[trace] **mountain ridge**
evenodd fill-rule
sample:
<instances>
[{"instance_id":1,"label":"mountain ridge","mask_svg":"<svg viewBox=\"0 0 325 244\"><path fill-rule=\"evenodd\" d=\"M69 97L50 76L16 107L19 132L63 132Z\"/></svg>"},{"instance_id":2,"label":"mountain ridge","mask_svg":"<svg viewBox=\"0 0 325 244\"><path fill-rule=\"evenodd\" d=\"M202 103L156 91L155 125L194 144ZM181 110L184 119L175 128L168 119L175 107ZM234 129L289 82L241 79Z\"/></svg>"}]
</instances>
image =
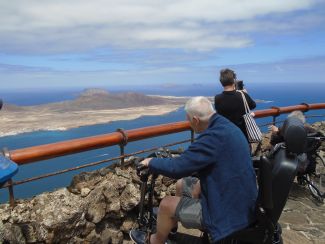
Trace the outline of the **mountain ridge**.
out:
<instances>
[{"instance_id":1,"label":"mountain ridge","mask_svg":"<svg viewBox=\"0 0 325 244\"><path fill-rule=\"evenodd\" d=\"M3 110L10 112L15 112L38 109L44 110L59 111L63 112L72 111L98 110L105 109L119 109L135 107L144 106L161 105L170 103L174 104L174 99L157 96L149 96L141 93L133 92L110 93L109 91L102 89L94 88L90 88L92 89L87 89L80 93L75 99L49 103L45 104L36 105L28 106L21 106L10 104L5 103Z\"/></svg>"},{"instance_id":2,"label":"mountain ridge","mask_svg":"<svg viewBox=\"0 0 325 244\"><path fill-rule=\"evenodd\" d=\"M29 106L19 106L11 104L4 104L4 108L1 112L0 121L0 136L14 135L27 132L46 130L65 130L82 126L101 124L121 120L129 120L138 118L142 116L154 116L166 114L176 110L183 105L188 98L186 97L168 97L148 95L133 92L113 93L99 89L92 89L83 91L76 99L45 104Z\"/></svg>"}]
</instances>

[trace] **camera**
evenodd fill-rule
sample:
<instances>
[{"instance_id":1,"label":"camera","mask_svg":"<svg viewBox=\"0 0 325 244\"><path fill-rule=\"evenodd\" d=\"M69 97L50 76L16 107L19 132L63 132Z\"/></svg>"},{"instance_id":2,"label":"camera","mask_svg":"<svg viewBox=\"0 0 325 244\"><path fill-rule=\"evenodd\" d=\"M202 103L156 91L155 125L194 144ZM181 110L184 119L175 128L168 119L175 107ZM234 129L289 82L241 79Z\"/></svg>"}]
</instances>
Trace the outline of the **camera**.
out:
<instances>
[{"instance_id":1,"label":"camera","mask_svg":"<svg viewBox=\"0 0 325 244\"><path fill-rule=\"evenodd\" d=\"M243 90L244 89L244 85L243 80L237 80L236 83L236 90Z\"/></svg>"}]
</instances>

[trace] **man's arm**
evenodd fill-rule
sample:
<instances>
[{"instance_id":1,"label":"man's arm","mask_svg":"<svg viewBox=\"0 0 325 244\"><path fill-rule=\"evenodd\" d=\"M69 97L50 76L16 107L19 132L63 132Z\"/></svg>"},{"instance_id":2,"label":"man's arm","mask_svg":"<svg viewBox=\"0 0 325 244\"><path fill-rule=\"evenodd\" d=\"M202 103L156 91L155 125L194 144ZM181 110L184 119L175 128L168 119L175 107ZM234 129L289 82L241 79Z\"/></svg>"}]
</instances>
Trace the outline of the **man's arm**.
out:
<instances>
[{"instance_id":1,"label":"man's arm","mask_svg":"<svg viewBox=\"0 0 325 244\"><path fill-rule=\"evenodd\" d=\"M214 98L214 107L217 112L218 110L219 97L217 94Z\"/></svg>"},{"instance_id":2,"label":"man's arm","mask_svg":"<svg viewBox=\"0 0 325 244\"><path fill-rule=\"evenodd\" d=\"M256 103L245 91L244 94L246 98L246 100L248 104L250 109L252 109L256 108Z\"/></svg>"},{"instance_id":3,"label":"man's arm","mask_svg":"<svg viewBox=\"0 0 325 244\"><path fill-rule=\"evenodd\" d=\"M279 128L273 125L271 125L270 127L269 125L269 130L271 133L271 135L270 144L274 146L275 145L278 143L283 142L284 140L284 139L280 132Z\"/></svg>"},{"instance_id":4,"label":"man's arm","mask_svg":"<svg viewBox=\"0 0 325 244\"><path fill-rule=\"evenodd\" d=\"M160 174L167 176L171 178L176 178L176 179L191 175L192 173L197 172L211 164L216 163L214 159L214 155L219 152L215 152L217 147L207 138L201 138L201 139L193 143L189 147L180 157L172 158L157 158L147 159L142 162L144 165L148 166L150 171L155 173ZM210 137L212 135L206 135L206 137Z\"/></svg>"}]
</instances>

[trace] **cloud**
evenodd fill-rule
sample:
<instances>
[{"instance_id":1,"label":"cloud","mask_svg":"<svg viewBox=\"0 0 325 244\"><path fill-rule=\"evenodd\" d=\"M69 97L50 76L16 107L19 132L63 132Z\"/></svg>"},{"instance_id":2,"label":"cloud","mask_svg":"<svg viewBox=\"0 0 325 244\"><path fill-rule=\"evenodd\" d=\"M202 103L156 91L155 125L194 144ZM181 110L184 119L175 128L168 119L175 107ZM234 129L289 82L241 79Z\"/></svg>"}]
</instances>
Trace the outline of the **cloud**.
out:
<instances>
[{"instance_id":1,"label":"cloud","mask_svg":"<svg viewBox=\"0 0 325 244\"><path fill-rule=\"evenodd\" d=\"M21 74L30 73L35 73L48 72L52 72L55 71L47 67L36 67L21 65L16 65L6 64L0 63L0 72L3 74L12 74L23 73Z\"/></svg>"},{"instance_id":2,"label":"cloud","mask_svg":"<svg viewBox=\"0 0 325 244\"><path fill-rule=\"evenodd\" d=\"M284 1L276 0L263 1L257 0L225 0L221 1L209 0L154 0L124 0L116 1L94 0L73 0L69 1L61 0L52 1L46 0L39 1L35 0L24 1L12 0L0 2L0 52L7 53L47 54L71 52L83 52L100 48L149 49L177 49L201 51L208 51L220 48L239 48L253 45L254 41L250 34L261 31L286 31L292 29L298 30L307 25L319 24L324 22L322 15L309 18L308 13L304 16L292 16L291 21L283 21L282 17L299 11L307 11L319 2L315 0L288 0Z\"/></svg>"},{"instance_id":3,"label":"cloud","mask_svg":"<svg viewBox=\"0 0 325 244\"><path fill-rule=\"evenodd\" d=\"M236 70L239 79L243 79L248 89L254 84L262 84L281 85L285 86L289 89L291 85L295 86L299 83L317 83L324 82L325 55L322 56L293 59L286 59L264 63L256 62L237 64L230 63L223 66L217 66L213 63L207 64L203 66L198 66L194 65L190 67L186 64L179 66L172 63L168 66L164 64L160 67L150 66L146 66L141 68L135 67L128 69L112 68L108 66L107 69L85 70L65 70L49 69L42 67L36 67L20 65L16 65L0 64L1 81L2 89L20 89L40 87L48 89L62 87L92 87L96 86L109 87L120 87L124 86L128 87L139 86L146 87L167 86L169 89L193 86L200 90L200 86L195 84L218 86L219 70L226 67Z\"/></svg>"},{"instance_id":4,"label":"cloud","mask_svg":"<svg viewBox=\"0 0 325 244\"><path fill-rule=\"evenodd\" d=\"M253 63L249 63L237 65L230 65L230 67L234 69L241 79L253 81L257 83L262 83L266 82L271 84L276 83L281 84L287 84L291 82L301 83L324 82L325 56L317 56L313 57L299 58L279 60L275 62ZM221 69L222 67L218 67Z\"/></svg>"}]
</instances>

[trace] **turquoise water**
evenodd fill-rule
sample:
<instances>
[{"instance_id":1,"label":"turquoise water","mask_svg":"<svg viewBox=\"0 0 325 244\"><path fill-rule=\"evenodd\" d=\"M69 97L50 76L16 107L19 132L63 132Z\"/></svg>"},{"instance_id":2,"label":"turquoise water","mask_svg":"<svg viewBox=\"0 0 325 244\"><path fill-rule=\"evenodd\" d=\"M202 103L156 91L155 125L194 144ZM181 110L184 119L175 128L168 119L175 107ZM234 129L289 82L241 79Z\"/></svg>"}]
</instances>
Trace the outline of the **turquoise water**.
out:
<instances>
[{"instance_id":1,"label":"turquoise water","mask_svg":"<svg viewBox=\"0 0 325 244\"><path fill-rule=\"evenodd\" d=\"M110 123L91 126L86 126L65 131L42 131L5 137L0 138L0 148L8 147L10 150L61 141L91 136L114 132L118 128L122 128L126 130L155 125L180 121L185 120L185 115L182 108L179 110L163 116L146 116L135 120L123 121L118 121ZM292 87L284 85L270 86L260 84L248 88L252 98L273 101L269 103L258 104L257 109L264 109L273 106L286 106L298 104L302 102L313 103L325 102L324 96L325 88L325 84L311 85ZM31 164L20 166L18 174L14 178L14 180L20 180L92 162L107 158L114 157L119 155L119 146L112 147L90 151L43 161ZM69 185L73 176L74 175L83 171L89 171L108 165L108 163L71 172L25 184L14 187L15 198L26 198L45 191L49 191ZM185 132L153 138L136 142L129 143L126 148L127 153L158 146L183 140L190 138L190 132ZM165 90L141 90L147 94L154 94L192 96L197 95L212 96L221 91L212 87L204 86L199 89L172 89L169 93ZM29 94L30 100L25 99L26 94L11 93L10 98L12 103L21 104L38 104L56 100L60 91L50 91L51 95L46 96L46 92L41 93L39 96ZM0 202L8 201L8 190L0 190ZM65 99L70 99L76 96L76 91L64 91ZM258 124L263 124L271 121L271 118L257 119ZM312 111L306 114L324 114L324 111ZM317 118L315 119L310 119L309 122L314 122L325 118ZM185 149L188 144L182 145ZM284 119L285 115L278 118ZM9 97L8 93L3 97Z\"/></svg>"},{"instance_id":2,"label":"turquoise water","mask_svg":"<svg viewBox=\"0 0 325 244\"><path fill-rule=\"evenodd\" d=\"M184 120L184 113L182 109L163 116L146 116L135 120L123 121L118 121L106 124L102 124L93 126L86 126L65 131L43 131L30 133L26 133L14 136L0 138L0 145L2 148L6 146L11 150L19 148L27 147L61 141L85 137L114 132L118 128L122 128L126 130L155 125L174 122ZM87 152L70 155L20 166L18 174L14 178L15 181L61 170L72 167L108 158L119 156L120 148L117 146L107 148L99 149ZM16 186L14 188L15 197L20 198L26 198L42 192L69 185L73 175L85 171L97 169L110 164L105 162L104 164L75 171ZM185 140L190 138L190 131L148 139L137 142L130 142L125 149L125 153L129 153L148 148L156 147L178 141ZM0 202L7 201L8 197L7 189L0 190ZM182 147L188 147L183 144Z\"/></svg>"}]
</instances>

